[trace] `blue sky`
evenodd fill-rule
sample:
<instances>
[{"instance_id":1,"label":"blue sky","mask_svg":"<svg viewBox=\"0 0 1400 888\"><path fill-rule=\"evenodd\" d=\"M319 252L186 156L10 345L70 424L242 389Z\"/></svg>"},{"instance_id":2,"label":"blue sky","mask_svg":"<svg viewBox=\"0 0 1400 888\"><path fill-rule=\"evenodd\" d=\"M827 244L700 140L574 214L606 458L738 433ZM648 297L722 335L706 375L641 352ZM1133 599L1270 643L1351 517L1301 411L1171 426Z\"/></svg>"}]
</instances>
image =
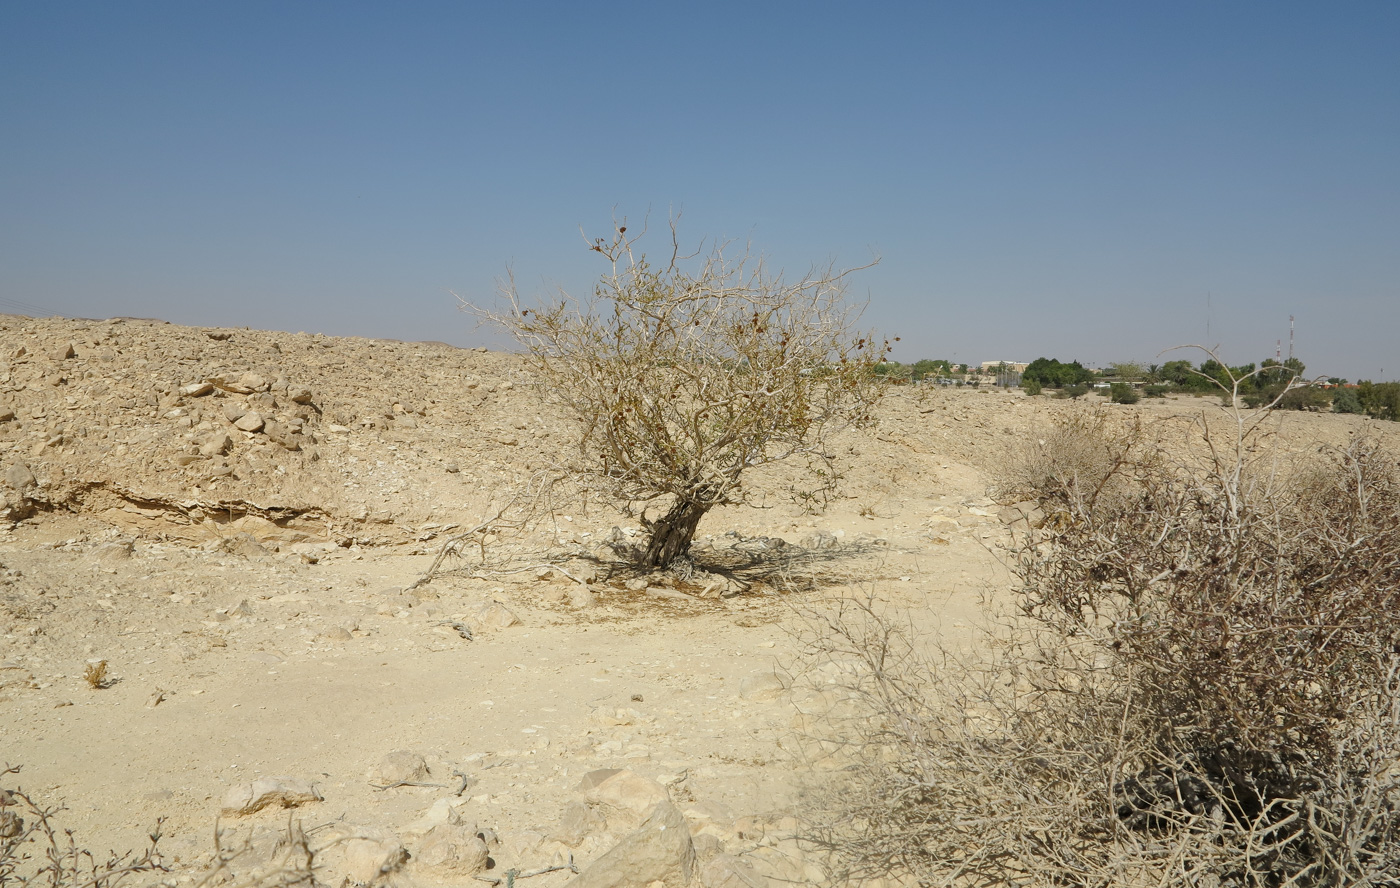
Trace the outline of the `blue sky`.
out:
<instances>
[{"instance_id":1,"label":"blue sky","mask_svg":"<svg viewBox=\"0 0 1400 888\"><path fill-rule=\"evenodd\" d=\"M152 316L187 324L243 326L474 344L487 341L448 292L489 300L497 278L512 267L525 290L587 291L600 268L578 233L605 234L614 209L634 219L682 210L682 236L749 239L783 268L882 260L852 281L870 324L901 339L896 358L1148 360L1177 343L1217 344L1231 363L1268 358L1296 315L1297 353L1315 373L1400 378L1400 3L623 3L11 3L0 4L0 306L87 317Z\"/></svg>"}]
</instances>

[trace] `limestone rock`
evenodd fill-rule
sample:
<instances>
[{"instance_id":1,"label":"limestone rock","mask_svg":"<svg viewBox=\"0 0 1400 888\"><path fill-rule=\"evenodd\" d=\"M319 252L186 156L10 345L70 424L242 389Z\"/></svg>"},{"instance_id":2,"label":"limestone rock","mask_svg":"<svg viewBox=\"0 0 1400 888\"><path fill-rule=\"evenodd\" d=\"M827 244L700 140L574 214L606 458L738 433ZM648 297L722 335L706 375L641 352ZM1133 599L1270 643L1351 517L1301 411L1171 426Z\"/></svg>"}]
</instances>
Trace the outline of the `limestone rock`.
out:
<instances>
[{"instance_id":1,"label":"limestone rock","mask_svg":"<svg viewBox=\"0 0 1400 888\"><path fill-rule=\"evenodd\" d=\"M664 882L668 887L688 885L694 876L695 852L685 819L677 808L668 802L662 802L655 807L643 824L585 870L581 875L567 883L567 888L644 888L654 882Z\"/></svg>"},{"instance_id":2,"label":"limestone rock","mask_svg":"<svg viewBox=\"0 0 1400 888\"><path fill-rule=\"evenodd\" d=\"M210 383L204 381L199 383L194 383L181 387L179 391L181 395L188 397L200 397L208 395L214 391L214 386Z\"/></svg>"},{"instance_id":3,"label":"limestone rock","mask_svg":"<svg viewBox=\"0 0 1400 888\"><path fill-rule=\"evenodd\" d=\"M249 411L238 418L234 423L235 427L243 431L254 433L258 432L264 428L265 421L261 414L255 411Z\"/></svg>"},{"instance_id":4,"label":"limestone rock","mask_svg":"<svg viewBox=\"0 0 1400 888\"><path fill-rule=\"evenodd\" d=\"M631 819L634 823L658 804L670 801L666 789L659 783L641 776L630 770L621 770L584 789L584 796L587 801L619 813L626 819Z\"/></svg>"},{"instance_id":5,"label":"limestone rock","mask_svg":"<svg viewBox=\"0 0 1400 888\"><path fill-rule=\"evenodd\" d=\"M475 615L474 621L478 627L487 628L506 628L521 623L517 615L502 603L498 602L492 602L481 607Z\"/></svg>"},{"instance_id":6,"label":"limestone rock","mask_svg":"<svg viewBox=\"0 0 1400 888\"><path fill-rule=\"evenodd\" d=\"M247 408L242 404L235 402L229 402L224 405L222 411L225 418L230 422L236 422L248 412Z\"/></svg>"},{"instance_id":7,"label":"limestone rock","mask_svg":"<svg viewBox=\"0 0 1400 888\"><path fill-rule=\"evenodd\" d=\"M35 477L29 468L22 463L17 463L10 466L6 471L5 480L9 487L22 491L36 483Z\"/></svg>"},{"instance_id":8,"label":"limestone rock","mask_svg":"<svg viewBox=\"0 0 1400 888\"><path fill-rule=\"evenodd\" d=\"M343 827L316 856L317 882L334 888L358 888L382 884L402 869L410 857L398 836L389 830L373 827Z\"/></svg>"},{"instance_id":9,"label":"limestone rock","mask_svg":"<svg viewBox=\"0 0 1400 888\"><path fill-rule=\"evenodd\" d=\"M565 810L557 824L548 831L548 838L561 843L571 848L577 848L588 836L597 834L606 830L607 822L586 804L576 803Z\"/></svg>"},{"instance_id":10,"label":"limestone rock","mask_svg":"<svg viewBox=\"0 0 1400 888\"><path fill-rule=\"evenodd\" d=\"M407 750L397 750L387 754L368 770L367 777L371 782L380 785L390 785L395 783L423 781L429 774L429 769L423 756Z\"/></svg>"},{"instance_id":11,"label":"limestone rock","mask_svg":"<svg viewBox=\"0 0 1400 888\"><path fill-rule=\"evenodd\" d=\"M199 445L199 452L201 456L210 457L227 454L233 446L232 440L226 432L215 432L202 440Z\"/></svg>"},{"instance_id":12,"label":"limestone rock","mask_svg":"<svg viewBox=\"0 0 1400 888\"><path fill-rule=\"evenodd\" d=\"M278 805L284 808L293 808L304 804L321 801L322 797L315 785L305 780L289 777L261 777L250 783L231 787L224 797L221 808L222 814L226 816L241 816L251 814L269 806Z\"/></svg>"},{"instance_id":13,"label":"limestone rock","mask_svg":"<svg viewBox=\"0 0 1400 888\"><path fill-rule=\"evenodd\" d=\"M488 845L478 834L474 826L462 824L444 823L431 828L417 847L413 856L416 866L449 872L458 876L474 876L486 869L489 853Z\"/></svg>"},{"instance_id":14,"label":"limestone rock","mask_svg":"<svg viewBox=\"0 0 1400 888\"><path fill-rule=\"evenodd\" d=\"M742 699L754 701L768 701L776 699L786 692L787 685L782 678L774 673L769 672L746 677L740 681L739 694Z\"/></svg>"},{"instance_id":15,"label":"limestone rock","mask_svg":"<svg viewBox=\"0 0 1400 888\"><path fill-rule=\"evenodd\" d=\"M703 888L768 888L769 881L758 873L744 859L728 854L718 854L701 870L700 881Z\"/></svg>"},{"instance_id":16,"label":"limestone rock","mask_svg":"<svg viewBox=\"0 0 1400 888\"><path fill-rule=\"evenodd\" d=\"M58 346L52 353L52 358L56 361L64 361L76 357L76 352L71 342Z\"/></svg>"},{"instance_id":17,"label":"limestone rock","mask_svg":"<svg viewBox=\"0 0 1400 888\"><path fill-rule=\"evenodd\" d=\"M125 539L101 544L93 552L94 556L99 560L105 563L115 563L129 560L134 552L134 540Z\"/></svg>"}]
</instances>

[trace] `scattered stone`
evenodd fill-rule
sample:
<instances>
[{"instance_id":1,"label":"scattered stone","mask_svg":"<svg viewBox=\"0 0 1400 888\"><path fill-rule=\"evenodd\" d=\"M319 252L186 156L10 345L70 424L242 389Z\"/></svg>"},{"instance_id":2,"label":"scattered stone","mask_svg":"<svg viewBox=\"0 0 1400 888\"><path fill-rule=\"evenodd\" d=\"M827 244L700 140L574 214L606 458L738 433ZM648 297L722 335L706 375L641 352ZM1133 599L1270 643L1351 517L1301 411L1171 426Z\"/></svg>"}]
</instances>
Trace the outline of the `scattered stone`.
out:
<instances>
[{"instance_id":1,"label":"scattered stone","mask_svg":"<svg viewBox=\"0 0 1400 888\"><path fill-rule=\"evenodd\" d=\"M663 882L669 886L688 885L695 874L695 851L685 819L674 805L664 801L655 807L641 826L591 865L578 877L565 884L567 888L645 888L654 882Z\"/></svg>"},{"instance_id":2,"label":"scattered stone","mask_svg":"<svg viewBox=\"0 0 1400 888\"><path fill-rule=\"evenodd\" d=\"M305 804L322 801L322 797L315 785L308 781L290 777L262 777L248 784L237 785L229 789L222 802L221 813L225 816L242 816L254 813L272 805L279 805L284 808L293 808Z\"/></svg>"},{"instance_id":3,"label":"scattered stone","mask_svg":"<svg viewBox=\"0 0 1400 888\"><path fill-rule=\"evenodd\" d=\"M265 424L263 417L257 411L249 411L238 418L234 423L235 427L243 431L254 433L261 431Z\"/></svg>"},{"instance_id":4,"label":"scattered stone","mask_svg":"<svg viewBox=\"0 0 1400 888\"><path fill-rule=\"evenodd\" d=\"M236 402L228 402L223 406L222 411L225 418L230 422L236 422L244 416L248 412L247 408L243 404Z\"/></svg>"},{"instance_id":5,"label":"scattered stone","mask_svg":"<svg viewBox=\"0 0 1400 888\"><path fill-rule=\"evenodd\" d=\"M569 606L580 609L593 608L597 603L597 596L589 587L573 584L566 591Z\"/></svg>"},{"instance_id":6,"label":"scattered stone","mask_svg":"<svg viewBox=\"0 0 1400 888\"><path fill-rule=\"evenodd\" d=\"M184 385L179 391L181 395L188 397L202 397L210 394L216 389L211 383L205 382Z\"/></svg>"},{"instance_id":7,"label":"scattered stone","mask_svg":"<svg viewBox=\"0 0 1400 888\"><path fill-rule=\"evenodd\" d=\"M294 403L306 405L312 403L313 397L313 393L309 388L303 387L288 387L288 398Z\"/></svg>"},{"instance_id":8,"label":"scattered stone","mask_svg":"<svg viewBox=\"0 0 1400 888\"><path fill-rule=\"evenodd\" d=\"M76 357L76 352L72 343L67 343L58 347L52 352L52 356L55 361L64 361Z\"/></svg>"},{"instance_id":9,"label":"scattered stone","mask_svg":"<svg viewBox=\"0 0 1400 888\"><path fill-rule=\"evenodd\" d=\"M817 531L803 538L798 545L809 550L820 550L837 548L841 543L835 535L825 531Z\"/></svg>"}]
</instances>

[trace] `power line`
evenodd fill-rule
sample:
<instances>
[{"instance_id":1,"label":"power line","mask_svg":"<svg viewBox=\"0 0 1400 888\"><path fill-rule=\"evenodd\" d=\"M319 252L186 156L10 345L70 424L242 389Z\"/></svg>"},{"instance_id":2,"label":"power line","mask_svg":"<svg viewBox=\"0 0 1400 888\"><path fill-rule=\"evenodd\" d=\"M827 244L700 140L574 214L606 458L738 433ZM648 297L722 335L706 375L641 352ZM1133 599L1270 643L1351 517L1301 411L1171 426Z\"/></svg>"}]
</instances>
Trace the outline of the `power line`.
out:
<instances>
[{"instance_id":1,"label":"power line","mask_svg":"<svg viewBox=\"0 0 1400 888\"><path fill-rule=\"evenodd\" d=\"M44 307L17 300L4 297L0 297L0 306L9 309L13 309L16 313L28 316L45 318L61 316L60 314Z\"/></svg>"}]
</instances>

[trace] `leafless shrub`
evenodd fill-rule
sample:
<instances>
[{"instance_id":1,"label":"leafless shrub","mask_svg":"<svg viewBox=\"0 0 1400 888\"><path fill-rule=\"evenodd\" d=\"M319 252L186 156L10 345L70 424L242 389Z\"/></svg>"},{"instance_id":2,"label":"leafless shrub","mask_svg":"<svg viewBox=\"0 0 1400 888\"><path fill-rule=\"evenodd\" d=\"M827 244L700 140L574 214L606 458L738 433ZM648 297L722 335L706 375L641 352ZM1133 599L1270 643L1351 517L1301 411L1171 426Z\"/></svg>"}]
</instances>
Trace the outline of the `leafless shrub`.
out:
<instances>
[{"instance_id":1,"label":"leafless shrub","mask_svg":"<svg viewBox=\"0 0 1400 888\"><path fill-rule=\"evenodd\" d=\"M822 446L837 427L865 420L881 388L872 371L887 349L853 330L859 314L845 304L845 280L855 269L818 268L794 281L784 278L747 250L735 257L721 244L704 255L681 256L673 222L670 257L657 264L633 249L640 237L615 222L613 236L588 243L610 264L588 299L563 295L526 303L511 279L502 286L503 310L465 306L510 333L524 347L547 391L580 424L580 447L573 474L630 510L638 507L649 538L638 559L645 568L664 568L686 551L704 514L716 506L746 501L745 471L755 466L804 457L831 482L835 477ZM650 506L662 507L662 517L647 519ZM817 501L821 492L808 489L809 501Z\"/></svg>"},{"instance_id":2,"label":"leafless shrub","mask_svg":"<svg viewBox=\"0 0 1400 888\"><path fill-rule=\"evenodd\" d=\"M555 514L563 482L563 472L556 468L537 472L524 482L506 489L491 499L477 524L448 538L441 546L429 568L407 589L411 590L431 582L434 578L445 573L490 571L509 568L505 565L492 564L488 555L489 546L504 537L521 535L532 525ZM474 564L469 558L473 554L477 557Z\"/></svg>"},{"instance_id":3,"label":"leafless shrub","mask_svg":"<svg viewBox=\"0 0 1400 888\"><path fill-rule=\"evenodd\" d=\"M870 602L822 618L814 647L838 664L857 715L834 732L849 757L849 780L834 782L813 840L833 853L839 874L851 882L891 874L925 885L1400 886L1400 487L1395 456L1364 436L1320 455L1309 471L1287 471L1258 424L1230 410L1231 434L1203 421L1189 459L1172 460L1130 451L1108 471L1054 473L1042 488L1048 512L1064 517L1045 537L1027 540L1018 553L1019 617L986 637L982 657L958 659L903 628Z\"/></svg>"},{"instance_id":4,"label":"leafless shrub","mask_svg":"<svg viewBox=\"0 0 1400 888\"><path fill-rule=\"evenodd\" d=\"M0 886L47 886L51 888L114 888L134 874L167 871L159 852L160 824L149 836L149 845L141 852L111 853L105 860L78 846L72 831L59 828L57 818L64 808L43 806L22 790L0 788ZM6 766L0 773L5 779L20 772L19 766Z\"/></svg>"},{"instance_id":5,"label":"leafless shrub","mask_svg":"<svg viewBox=\"0 0 1400 888\"><path fill-rule=\"evenodd\" d=\"M1069 413L1047 427L1036 429L1002 466L992 492L994 497L1003 501L1044 498L1050 491L1070 487L1092 500L1111 499L1124 493L1127 476L1123 469L1128 463L1148 460L1152 453L1152 436L1140 415L1123 413L1095 406Z\"/></svg>"}]
</instances>

